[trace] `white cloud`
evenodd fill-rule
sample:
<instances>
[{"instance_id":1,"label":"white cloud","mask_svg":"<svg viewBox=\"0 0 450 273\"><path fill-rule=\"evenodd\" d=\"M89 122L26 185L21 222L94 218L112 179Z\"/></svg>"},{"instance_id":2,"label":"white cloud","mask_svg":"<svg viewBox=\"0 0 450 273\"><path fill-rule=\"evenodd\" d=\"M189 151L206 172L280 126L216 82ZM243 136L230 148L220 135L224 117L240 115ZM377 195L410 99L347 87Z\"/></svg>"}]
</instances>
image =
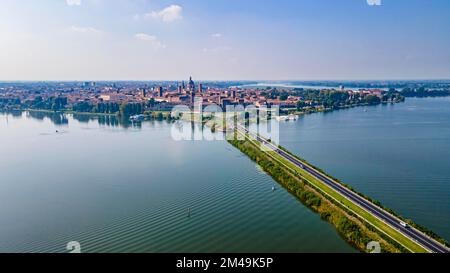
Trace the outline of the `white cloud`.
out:
<instances>
[{"instance_id":1,"label":"white cloud","mask_svg":"<svg viewBox=\"0 0 450 273\"><path fill-rule=\"evenodd\" d=\"M155 48L165 48L166 46L155 36L143 33L137 33L136 35L135 33L135 38L138 40L147 42L153 46Z\"/></svg>"},{"instance_id":2,"label":"white cloud","mask_svg":"<svg viewBox=\"0 0 450 273\"><path fill-rule=\"evenodd\" d=\"M153 11L144 15L147 18L151 18L163 21L164 22L168 23L183 19L182 14L183 9L181 6L177 5L172 5L170 6L165 8L159 11Z\"/></svg>"},{"instance_id":3,"label":"white cloud","mask_svg":"<svg viewBox=\"0 0 450 273\"><path fill-rule=\"evenodd\" d=\"M81 0L66 0L67 5L72 6L80 6L82 2Z\"/></svg>"},{"instance_id":4,"label":"white cloud","mask_svg":"<svg viewBox=\"0 0 450 273\"><path fill-rule=\"evenodd\" d=\"M223 37L223 34L219 33L215 33L211 34L211 37L217 39L219 39Z\"/></svg>"},{"instance_id":5,"label":"white cloud","mask_svg":"<svg viewBox=\"0 0 450 273\"><path fill-rule=\"evenodd\" d=\"M95 28L91 27L85 27L75 26L71 26L70 29L71 31L81 33L101 33L101 31Z\"/></svg>"}]
</instances>

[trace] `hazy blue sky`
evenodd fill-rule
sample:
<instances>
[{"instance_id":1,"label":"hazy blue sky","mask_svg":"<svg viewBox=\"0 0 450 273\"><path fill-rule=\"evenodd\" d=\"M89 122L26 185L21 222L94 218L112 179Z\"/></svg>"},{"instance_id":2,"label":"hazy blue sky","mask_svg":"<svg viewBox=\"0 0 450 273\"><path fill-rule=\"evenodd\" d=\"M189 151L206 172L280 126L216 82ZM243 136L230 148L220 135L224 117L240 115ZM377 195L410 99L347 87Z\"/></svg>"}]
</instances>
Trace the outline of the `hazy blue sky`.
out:
<instances>
[{"instance_id":1,"label":"hazy blue sky","mask_svg":"<svg viewBox=\"0 0 450 273\"><path fill-rule=\"evenodd\" d=\"M366 0L180 0L175 1L157 0L0 0L0 80L131 80L184 79L191 75L198 79L210 80L239 79L269 80L298 79L401 79L450 78L450 0L382 0L382 5L369 6Z\"/></svg>"}]
</instances>

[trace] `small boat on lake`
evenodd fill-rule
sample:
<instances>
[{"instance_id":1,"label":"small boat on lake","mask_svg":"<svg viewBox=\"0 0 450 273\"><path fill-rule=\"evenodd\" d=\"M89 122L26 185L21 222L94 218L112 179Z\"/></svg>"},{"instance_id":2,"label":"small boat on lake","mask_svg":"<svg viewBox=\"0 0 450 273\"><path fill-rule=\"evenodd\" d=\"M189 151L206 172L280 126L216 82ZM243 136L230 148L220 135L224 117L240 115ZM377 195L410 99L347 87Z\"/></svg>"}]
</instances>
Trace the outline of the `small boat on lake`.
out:
<instances>
[{"instance_id":1,"label":"small boat on lake","mask_svg":"<svg viewBox=\"0 0 450 273\"><path fill-rule=\"evenodd\" d=\"M135 115L130 117L130 121L134 122L138 122L143 121L145 120L145 116L143 115Z\"/></svg>"},{"instance_id":2,"label":"small boat on lake","mask_svg":"<svg viewBox=\"0 0 450 273\"><path fill-rule=\"evenodd\" d=\"M276 117L276 120L279 121L287 121L285 122L291 121L295 121L299 118L298 117L297 115L290 115L286 116L282 116Z\"/></svg>"}]
</instances>

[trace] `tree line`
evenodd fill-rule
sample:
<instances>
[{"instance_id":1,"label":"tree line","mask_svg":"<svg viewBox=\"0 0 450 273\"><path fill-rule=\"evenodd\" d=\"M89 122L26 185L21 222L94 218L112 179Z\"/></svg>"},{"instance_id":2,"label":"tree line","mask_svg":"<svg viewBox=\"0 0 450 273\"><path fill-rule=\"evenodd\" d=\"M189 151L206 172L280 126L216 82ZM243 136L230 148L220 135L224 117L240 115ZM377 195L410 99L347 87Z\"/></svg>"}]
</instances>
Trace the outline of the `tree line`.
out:
<instances>
[{"instance_id":1,"label":"tree line","mask_svg":"<svg viewBox=\"0 0 450 273\"><path fill-rule=\"evenodd\" d=\"M431 89L423 87L415 88L411 88L407 87L409 88L405 88L400 91L401 95L402 95L406 97L433 97L450 96L450 89Z\"/></svg>"},{"instance_id":2,"label":"tree line","mask_svg":"<svg viewBox=\"0 0 450 273\"><path fill-rule=\"evenodd\" d=\"M33 109L38 110L61 111L70 111L82 113L94 113L118 115L128 117L134 115L144 114L145 111L150 109L156 105L156 103L153 99L145 103L120 103L111 102L91 103L87 101L83 101L72 104L74 105L69 105L67 97L59 96L52 96L44 99L42 96L37 96L30 100L22 101L18 98L0 98L0 109Z\"/></svg>"}]
</instances>

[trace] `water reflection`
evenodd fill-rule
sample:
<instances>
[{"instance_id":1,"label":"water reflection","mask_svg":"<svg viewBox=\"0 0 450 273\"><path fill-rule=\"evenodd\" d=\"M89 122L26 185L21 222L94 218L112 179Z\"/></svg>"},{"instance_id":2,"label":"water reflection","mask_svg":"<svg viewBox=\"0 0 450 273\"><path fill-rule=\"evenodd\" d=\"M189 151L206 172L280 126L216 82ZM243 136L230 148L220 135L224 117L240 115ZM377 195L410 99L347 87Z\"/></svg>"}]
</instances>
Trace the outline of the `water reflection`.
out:
<instances>
[{"instance_id":1,"label":"water reflection","mask_svg":"<svg viewBox=\"0 0 450 273\"><path fill-rule=\"evenodd\" d=\"M0 114L10 115L15 118L18 118L22 117L22 111L12 110L7 111L1 110L0 109Z\"/></svg>"},{"instance_id":2,"label":"water reflection","mask_svg":"<svg viewBox=\"0 0 450 273\"><path fill-rule=\"evenodd\" d=\"M34 115L23 112L0 115L0 182L0 252L66 252L67 243L73 241L81 242L83 252L136 253L261 252L350 252L354 251L336 233L332 226L326 223L287 192L281 189L274 194L271 190L274 183L271 177L255 171L254 163L225 141L174 141L171 136L171 129L177 125L167 121L150 120L137 124L112 116L102 116L42 113ZM186 131L203 129L202 124L185 121ZM51 122L69 119L69 124L55 127ZM187 208L192 208L191 218L186 217ZM143 129L121 129L126 126L141 128ZM206 126L205 131L212 131Z\"/></svg>"},{"instance_id":3,"label":"water reflection","mask_svg":"<svg viewBox=\"0 0 450 273\"><path fill-rule=\"evenodd\" d=\"M37 112L31 111L29 111L25 113L28 118L31 118L42 121L42 120L47 119L51 120L52 123L56 125L68 125L69 121L66 115L62 113L43 112L35 111Z\"/></svg>"},{"instance_id":4,"label":"water reflection","mask_svg":"<svg viewBox=\"0 0 450 273\"><path fill-rule=\"evenodd\" d=\"M25 111L15 110L1 111L0 109L0 114L14 118L20 118L25 117L41 121L47 120L51 121L54 125L59 126L68 126L71 118L77 122L86 124L92 122L96 122L102 126L123 128L126 129L128 128L141 129L143 123L159 121L164 121L168 123L172 123L173 121L154 119L143 121L130 121L129 117L110 115L82 114L70 114L59 112L37 111Z\"/></svg>"}]
</instances>

